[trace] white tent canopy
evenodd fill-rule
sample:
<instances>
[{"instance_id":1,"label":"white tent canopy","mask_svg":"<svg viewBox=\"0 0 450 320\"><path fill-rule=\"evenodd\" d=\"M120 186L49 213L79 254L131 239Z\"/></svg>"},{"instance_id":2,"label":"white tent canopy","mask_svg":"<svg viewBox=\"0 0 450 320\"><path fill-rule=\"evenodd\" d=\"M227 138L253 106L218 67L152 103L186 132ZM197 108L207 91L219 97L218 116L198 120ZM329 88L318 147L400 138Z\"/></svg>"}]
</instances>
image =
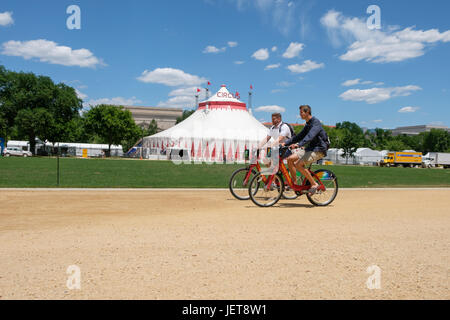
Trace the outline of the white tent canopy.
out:
<instances>
[{"instance_id":1,"label":"white tent canopy","mask_svg":"<svg viewBox=\"0 0 450 320\"><path fill-rule=\"evenodd\" d=\"M228 92L224 84L221 89L209 99L200 103L196 111L189 117L177 125L169 129L151 136L144 138L143 148L150 150L150 154L158 154L172 150L185 150L191 160L216 162L227 161L238 161L243 160L245 149L256 149L259 142L268 135L269 130L248 112L245 103L241 102Z\"/></svg>"}]
</instances>

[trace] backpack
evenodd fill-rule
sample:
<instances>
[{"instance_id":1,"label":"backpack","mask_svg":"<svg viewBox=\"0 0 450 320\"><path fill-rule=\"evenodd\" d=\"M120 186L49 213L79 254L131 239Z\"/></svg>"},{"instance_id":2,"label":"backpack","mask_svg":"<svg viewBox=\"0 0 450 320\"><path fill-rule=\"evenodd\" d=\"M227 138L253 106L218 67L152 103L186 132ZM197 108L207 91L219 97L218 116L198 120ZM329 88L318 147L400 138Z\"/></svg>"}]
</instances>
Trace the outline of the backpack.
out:
<instances>
[{"instance_id":1,"label":"backpack","mask_svg":"<svg viewBox=\"0 0 450 320\"><path fill-rule=\"evenodd\" d=\"M295 137L295 133L293 128L292 125L291 125L288 123L282 122L279 128L279 132L281 132L281 128L283 125L283 124L287 125L289 129L291 134L291 139L294 135ZM275 126L272 126L272 130L274 127Z\"/></svg>"}]
</instances>

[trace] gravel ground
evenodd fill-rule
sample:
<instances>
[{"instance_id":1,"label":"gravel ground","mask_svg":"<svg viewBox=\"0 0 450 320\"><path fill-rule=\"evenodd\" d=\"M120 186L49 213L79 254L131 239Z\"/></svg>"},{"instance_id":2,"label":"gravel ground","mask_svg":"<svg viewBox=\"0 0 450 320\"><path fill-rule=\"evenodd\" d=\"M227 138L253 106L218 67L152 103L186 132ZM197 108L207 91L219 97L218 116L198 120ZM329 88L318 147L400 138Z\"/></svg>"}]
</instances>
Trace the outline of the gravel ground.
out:
<instances>
[{"instance_id":1,"label":"gravel ground","mask_svg":"<svg viewBox=\"0 0 450 320\"><path fill-rule=\"evenodd\" d=\"M428 190L347 190L340 191L334 203L327 207L312 207L305 197L292 201L281 201L273 208L258 208L249 201L236 201L227 191L197 190L162 191L158 190L128 191L116 190L56 191L0 190L0 299L449 299L450 251L450 189ZM80 289L69 289L67 268L75 264L81 272ZM374 264L380 272L380 289L367 289L366 280L375 274L366 272Z\"/></svg>"}]
</instances>

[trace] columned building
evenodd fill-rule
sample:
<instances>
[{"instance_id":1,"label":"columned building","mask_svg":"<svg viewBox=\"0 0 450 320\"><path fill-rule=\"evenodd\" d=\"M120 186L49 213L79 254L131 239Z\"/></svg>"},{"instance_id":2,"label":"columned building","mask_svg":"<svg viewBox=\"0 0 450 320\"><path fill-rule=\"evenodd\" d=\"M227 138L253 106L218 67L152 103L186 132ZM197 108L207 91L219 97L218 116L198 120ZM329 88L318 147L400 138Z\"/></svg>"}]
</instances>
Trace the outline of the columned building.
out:
<instances>
[{"instance_id":1,"label":"columned building","mask_svg":"<svg viewBox=\"0 0 450 320\"><path fill-rule=\"evenodd\" d=\"M450 128L446 127L447 126L429 125L418 125L416 126L410 126L400 127L393 129L392 130L392 135L395 136L404 134L407 135L417 135L420 133L424 132L428 132L432 129L438 129L445 130L450 133Z\"/></svg>"},{"instance_id":2,"label":"columned building","mask_svg":"<svg viewBox=\"0 0 450 320\"><path fill-rule=\"evenodd\" d=\"M149 125L153 119L157 122L158 132L165 130L174 126L178 117L181 117L183 113L183 109L179 108L160 108L156 107L134 106L124 106L124 110L125 109L130 111L135 122L138 126L142 124Z\"/></svg>"}]
</instances>

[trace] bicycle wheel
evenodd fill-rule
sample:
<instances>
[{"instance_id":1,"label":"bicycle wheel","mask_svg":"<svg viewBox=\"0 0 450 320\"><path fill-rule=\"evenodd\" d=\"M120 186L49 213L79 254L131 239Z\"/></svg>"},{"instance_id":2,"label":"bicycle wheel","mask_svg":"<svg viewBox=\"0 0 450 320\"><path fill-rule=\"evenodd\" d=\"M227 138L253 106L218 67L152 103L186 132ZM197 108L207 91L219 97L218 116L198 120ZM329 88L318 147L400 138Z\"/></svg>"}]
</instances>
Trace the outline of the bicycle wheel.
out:
<instances>
[{"instance_id":1,"label":"bicycle wheel","mask_svg":"<svg viewBox=\"0 0 450 320\"><path fill-rule=\"evenodd\" d=\"M284 184L284 190L282 194L283 199L292 200L296 199L299 195L293 190L290 187L285 181Z\"/></svg>"},{"instance_id":2,"label":"bicycle wheel","mask_svg":"<svg viewBox=\"0 0 450 320\"><path fill-rule=\"evenodd\" d=\"M338 191L338 183L337 178L334 173L328 170L324 169L320 169L314 172L314 179L320 183L321 182L325 187L325 191L319 189L315 194L311 196L307 193L307 197L310 202L311 203L316 206L326 206L333 202L337 195ZM306 185L310 185L309 181L307 181Z\"/></svg>"},{"instance_id":3,"label":"bicycle wheel","mask_svg":"<svg viewBox=\"0 0 450 320\"><path fill-rule=\"evenodd\" d=\"M284 183L282 177L278 174L273 177L273 181L271 185L267 189L263 179L262 173L259 173L252 178L249 186L248 191L250 198L255 204L261 207L268 207L272 206L277 203L280 199L282 195L284 188ZM267 175L266 178L270 178Z\"/></svg>"},{"instance_id":4,"label":"bicycle wheel","mask_svg":"<svg viewBox=\"0 0 450 320\"><path fill-rule=\"evenodd\" d=\"M248 200L250 197L248 191L248 186L252 178L257 172L253 169L249 177L246 182L245 179L249 170L248 168L242 168L235 171L232 175L229 182L229 189L231 193L236 199L241 200Z\"/></svg>"}]
</instances>

